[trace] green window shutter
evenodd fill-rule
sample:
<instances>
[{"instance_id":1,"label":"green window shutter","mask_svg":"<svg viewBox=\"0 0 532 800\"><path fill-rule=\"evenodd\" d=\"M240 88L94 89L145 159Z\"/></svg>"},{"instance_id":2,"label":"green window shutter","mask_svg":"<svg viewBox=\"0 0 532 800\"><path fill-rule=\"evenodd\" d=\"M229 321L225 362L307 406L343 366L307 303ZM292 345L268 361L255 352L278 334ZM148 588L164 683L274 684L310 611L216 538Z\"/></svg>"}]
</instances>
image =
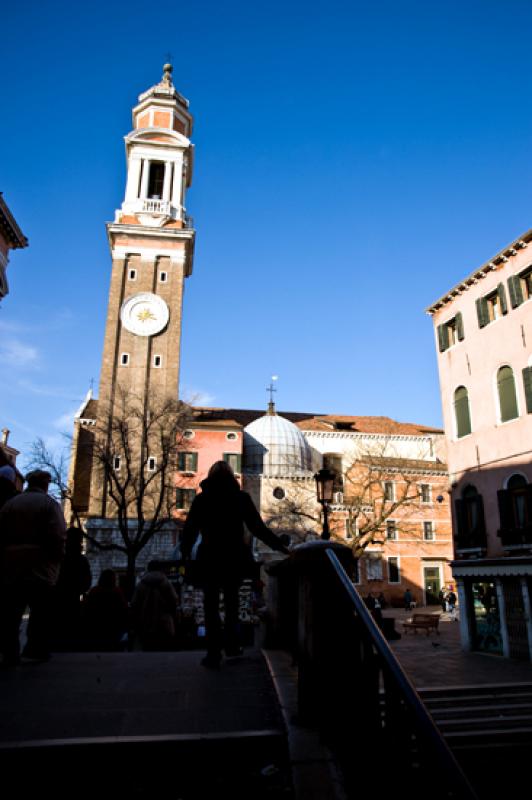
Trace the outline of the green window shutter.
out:
<instances>
[{"instance_id":1,"label":"green window shutter","mask_svg":"<svg viewBox=\"0 0 532 800\"><path fill-rule=\"evenodd\" d=\"M465 538L469 534L467 523L465 501L461 499L456 499L454 502L457 533L457 538Z\"/></svg>"},{"instance_id":2,"label":"green window shutter","mask_svg":"<svg viewBox=\"0 0 532 800\"><path fill-rule=\"evenodd\" d=\"M242 459L241 454L238 454L237 457L237 470L236 470L238 474L241 474L242 470L241 467L241 463Z\"/></svg>"},{"instance_id":3,"label":"green window shutter","mask_svg":"<svg viewBox=\"0 0 532 800\"><path fill-rule=\"evenodd\" d=\"M500 528L506 532L514 528L514 519L511 498L511 493L507 490L499 490L497 493L498 504L499 508Z\"/></svg>"},{"instance_id":4,"label":"green window shutter","mask_svg":"<svg viewBox=\"0 0 532 800\"><path fill-rule=\"evenodd\" d=\"M456 323L456 327L457 337L460 342L464 339L464 330L462 313L458 312L455 317Z\"/></svg>"},{"instance_id":5,"label":"green window shutter","mask_svg":"<svg viewBox=\"0 0 532 800\"><path fill-rule=\"evenodd\" d=\"M455 391L454 401L457 438L460 438L471 433L471 426L468 395L467 390L463 385Z\"/></svg>"},{"instance_id":6,"label":"green window shutter","mask_svg":"<svg viewBox=\"0 0 532 800\"><path fill-rule=\"evenodd\" d=\"M517 275L515 276L511 276L508 280L508 288L510 297L510 301L512 308L515 308L522 304L524 299L521 284L521 278Z\"/></svg>"},{"instance_id":7,"label":"green window shutter","mask_svg":"<svg viewBox=\"0 0 532 800\"><path fill-rule=\"evenodd\" d=\"M437 330L438 332L438 338L439 348L440 352L444 352L449 346L449 337L447 325L439 325Z\"/></svg>"},{"instance_id":8,"label":"green window shutter","mask_svg":"<svg viewBox=\"0 0 532 800\"><path fill-rule=\"evenodd\" d=\"M526 401L526 405L527 413L532 413L532 367L527 367L523 369L523 379L524 389Z\"/></svg>"},{"instance_id":9,"label":"green window shutter","mask_svg":"<svg viewBox=\"0 0 532 800\"><path fill-rule=\"evenodd\" d=\"M505 289L503 283L500 283L497 288L497 292L499 297L500 305L502 314L504 315L508 313L508 308Z\"/></svg>"},{"instance_id":10,"label":"green window shutter","mask_svg":"<svg viewBox=\"0 0 532 800\"><path fill-rule=\"evenodd\" d=\"M183 491L181 488L177 488L176 491L176 508L180 509L183 508Z\"/></svg>"},{"instance_id":11,"label":"green window shutter","mask_svg":"<svg viewBox=\"0 0 532 800\"><path fill-rule=\"evenodd\" d=\"M183 452L179 452L178 455L178 470L180 471L184 471L185 469L185 453Z\"/></svg>"},{"instance_id":12,"label":"green window shutter","mask_svg":"<svg viewBox=\"0 0 532 800\"><path fill-rule=\"evenodd\" d=\"M197 472L198 462L198 454L199 453L195 452L190 454L191 460L191 471Z\"/></svg>"},{"instance_id":13,"label":"green window shutter","mask_svg":"<svg viewBox=\"0 0 532 800\"><path fill-rule=\"evenodd\" d=\"M512 369L508 365L500 368L497 374L497 384L499 400L501 423L518 417L518 412L515 382Z\"/></svg>"},{"instance_id":14,"label":"green window shutter","mask_svg":"<svg viewBox=\"0 0 532 800\"><path fill-rule=\"evenodd\" d=\"M489 317L486 298L478 298L476 301L476 306L478 322L480 328L485 327L489 321Z\"/></svg>"},{"instance_id":15,"label":"green window shutter","mask_svg":"<svg viewBox=\"0 0 532 800\"><path fill-rule=\"evenodd\" d=\"M484 511L484 506L483 499L482 495L478 495L474 500L476 505L477 513L476 517L477 523L474 533L480 537L485 538L486 534L485 518Z\"/></svg>"}]
</instances>

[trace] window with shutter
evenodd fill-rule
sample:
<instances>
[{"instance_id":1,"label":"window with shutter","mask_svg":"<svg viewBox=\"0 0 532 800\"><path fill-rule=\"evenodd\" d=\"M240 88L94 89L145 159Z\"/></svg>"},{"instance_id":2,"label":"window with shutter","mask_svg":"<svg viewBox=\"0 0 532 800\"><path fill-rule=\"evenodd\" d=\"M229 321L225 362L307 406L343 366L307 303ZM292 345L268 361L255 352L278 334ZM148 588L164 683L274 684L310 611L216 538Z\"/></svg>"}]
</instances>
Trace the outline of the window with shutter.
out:
<instances>
[{"instance_id":1,"label":"window with shutter","mask_svg":"<svg viewBox=\"0 0 532 800\"><path fill-rule=\"evenodd\" d=\"M235 474L241 474L241 455L233 453L223 453L223 460L228 463L231 468Z\"/></svg>"},{"instance_id":2,"label":"window with shutter","mask_svg":"<svg viewBox=\"0 0 532 800\"><path fill-rule=\"evenodd\" d=\"M478 298L476 301L476 306L478 322L480 328L484 327L490 322L489 317L486 298Z\"/></svg>"},{"instance_id":3,"label":"window with shutter","mask_svg":"<svg viewBox=\"0 0 532 800\"><path fill-rule=\"evenodd\" d=\"M500 283L497 288L498 300L499 300L498 304L501 312L504 315L506 315L508 311L506 296L505 289L503 283Z\"/></svg>"},{"instance_id":4,"label":"window with shutter","mask_svg":"<svg viewBox=\"0 0 532 800\"><path fill-rule=\"evenodd\" d=\"M529 300L532 296L532 268L530 267L520 274L517 278L522 294L524 300Z\"/></svg>"},{"instance_id":5,"label":"window with shutter","mask_svg":"<svg viewBox=\"0 0 532 800\"><path fill-rule=\"evenodd\" d=\"M197 492L193 489L183 488L176 488L176 508L181 510L188 511L190 508Z\"/></svg>"},{"instance_id":6,"label":"window with shutter","mask_svg":"<svg viewBox=\"0 0 532 800\"><path fill-rule=\"evenodd\" d=\"M178 457L178 470L185 472L196 472L197 470L198 452L179 452Z\"/></svg>"},{"instance_id":7,"label":"window with shutter","mask_svg":"<svg viewBox=\"0 0 532 800\"><path fill-rule=\"evenodd\" d=\"M439 325L437 331L438 329L438 334L439 348L440 352L444 352L449 346L448 332L447 325Z\"/></svg>"},{"instance_id":8,"label":"window with shutter","mask_svg":"<svg viewBox=\"0 0 532 800\"><path fill-rule=\"evenodd\" d=\"M526 405L527 413L532 413L532 367L526 367L523 371L523 380L525 397L526 401Z\"/></svg>"},{"instance_id":9,"label":"window with shutter","mask_svg":"<svg viewBox=\"0 0 532 800\"><path fill-rule=\"evenodd\" d=\"M508 287L511 307L515 308L522 304L524 299L523 294L521 283L521 276L511 276L508 280Z\"/></svg>"},{"instance_id":10,"label":"window with shutter","mask_svg":"<svg viewBox=\"0 0 532 800\"><path fill-rule=\"evenodd\" d=\"M500 421L505 422L514 419L518 417L518 411L515 382L513 372L510 366L503 366L498 370L497 377L497 385L499 401Z\"/></svg>"},{"instance_id":11,"label":"window with shutter","mask_svg":"<svg viewBox=\"0 0 532 800\"><path fill-rule=\"evenodd\" d=\"M393 583L395 584L400 583L400 576L399 561L398 557L388 557L388 582L392 584Z\"/></svg>"},{"instance_id":12,"label":"window with shutter","mask_svg":"<svg viewBox=\"0 0 532 800\"><path fill-rule=\"evenodd\" d=\"M464 329L462 313L458 312L456 315L456 327L457 337L460 342L464 339Z\"/></svg>"},{"instance_id":13,"label":"window with shutter","mask_svg":"<svg viewBox=\"0 0 532 800\"><path fill-rule=\"evenodd\" d=\"M454 395L454 405L456 429L456 434L457 438L461 438L471 433L471 425L468 393L466 387L462 386L456 389Z\"/></svg>"},{"instance_id":14,"label":"window with shutter","mask_svg":"<svg viewBox=\"0 0 532 800\"><path fill-rule=\"evenodd\" d=\"M511 499L511 493L506 490L498 490L497 495L499 511L500 527L502 531L510 531L513 527L513 517Z\"/></svg>"}]
</instances>

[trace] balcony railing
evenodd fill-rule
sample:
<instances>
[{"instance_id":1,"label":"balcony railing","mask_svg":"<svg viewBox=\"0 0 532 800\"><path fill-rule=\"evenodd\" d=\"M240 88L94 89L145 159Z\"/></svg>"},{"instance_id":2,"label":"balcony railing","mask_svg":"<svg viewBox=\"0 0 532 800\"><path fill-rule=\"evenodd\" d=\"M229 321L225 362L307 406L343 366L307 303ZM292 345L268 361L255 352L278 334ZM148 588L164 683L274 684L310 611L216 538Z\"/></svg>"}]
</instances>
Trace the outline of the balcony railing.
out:
<instances>
[{"instance_id":1,"label":"balcony railing","mask_svg":"<svg viewBox=\"0 0 532 800\"><path fill-rule=\"evenodd\" d=\"M298 721L300 725L317 726L323 740L334 753L342 769L348 798L360 797L362 781L371 782L374 796L423 797L429 784L433 800L472 800L477 796L414 688L402 668L349 577L351 553L346 548L321 542L297 547L291 557L268 570L275 583L271 593L276 600L271 607L274 636L291 651L298 665Z\"/></svg>"},{"instance_id":2,"label":"balcony railing","mask_svg":"<svg viewBox=\"0 0 532 800\"><path fill-rule=\"evenodd\" d=\"M499 529L498 532L503 547L532 547L532 525L528 525L521 528L511 528Z\"/></svg>"},{"instance_id":3,"label":"balcony railing","mask_svg":"<svg viewBox=\"0 0 532 800\"><path fill-rule=\"evenodd\" d=\"M156 213L169 216L171 215L172 208L170 202L164 200L148 198L142 201L142 212Z\"/></svg>"}]
</instances>

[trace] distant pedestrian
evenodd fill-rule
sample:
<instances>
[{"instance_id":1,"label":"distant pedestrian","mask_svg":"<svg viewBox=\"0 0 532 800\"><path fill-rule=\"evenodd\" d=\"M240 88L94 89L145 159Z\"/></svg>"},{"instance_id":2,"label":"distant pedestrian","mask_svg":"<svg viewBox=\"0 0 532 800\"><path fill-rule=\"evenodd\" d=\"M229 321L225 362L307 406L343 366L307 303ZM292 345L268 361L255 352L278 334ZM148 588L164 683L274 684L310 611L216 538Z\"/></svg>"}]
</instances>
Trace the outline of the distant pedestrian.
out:
<instances>
[{"instance_id":1,"label":"distant pedestrian","mask_svg":"<svg viewBox=\"0 0 532 800\"><path fill-rule=\"evenodd\" d=\"M66 534L66 544L65 555L55 589L54 608L54 622L53 645L55 649L63 651L77 650L80 644L81 632L81 621L80 617L81 603L91 586L91 571L88 559L82 552L83 531L76 527L68 527Z\"/></svg>"},{"instance_id":2,"label":"distant pedestrian","mask_svg":"<svg viewBox=\"0 0 532 800\"><path fill-rule=\"evenodd\" d=\"M177 595L167 576L162 571L160 562L153 560L148 565L148 570L142 577L134 592L131 604L131 611L133 627L139 639L143 651L164 651L172 649L175 645L175 621L177 609Z\"/></svg>"},{"instance_id":3,"label":"distant pedestrian","mask_svg":"<svg viewBox=\"0 0 532 800\"><path fill-rule=\"evenodd\" d=\"M27 489L6 502L0 511L0 560L1 602L0 637L5 665L16 665L20 659L19 632L25 608L29 606L30 611L27 629L27 642L21 657L42 661L48 660L50 653L50 630L54 587L57 581L65 547L65 522L60 506L47 493L51 478L50 472L35 470L26 475Z\"/></svg>"},{"instance_id":4,"label":"distant pedestrian","mask_svg":"<svg viewBox=\"0 0 532 800\"><path fill-rule=\"evenodd\" d=\"M128 611L127 604L116 582L116 573L111 569L105 569L101 574L97 585L90 590L82 604L81 617L85 645L89 650L102 651L117 651L123 649L123 642L128 626Z\"/></svg>"},{"instance_id":5,"label":"distant pedestrian","mask_svg":"<svg viewBox=\"0 0 532 800\"><path fill-rule=\"evenodd\" d=\"M216 669L220 665L223 648L227 657L241 654L238 625L239 589L243 580L255 566L250 545L245 542L244 525L268 546L275 550L288 553L286 546L263 522L249 494L241 490L230 466L224 461L217 461L210 469L207 478L200 484L202 491L194 499L184 527L180 542L183 559L189 559L198 535L202 537L197 553L197 560L203 590L207 647L207 655L201 662L203 666ZM224 596L225 620L223 635L219 608L222 591Z\"/></svg>"},{"instance_id":6,"label":"distant pedestrian","mask_svg":"<svg viewBox=\"0 0 532 800\"><path fill-rule=\"evenodd\" d=\"M447 611L447 597L445 592L442 588L440 591L438 596L443 613Z\"/></svg>"},{"instance_id":7,"label":"distant pedestrian","mask_svg":"<svg viewBox=\"0 0 532 800\"><path fill-rule=\"evenodd\" d=\"M457 597L455 593L451 589L448 593L446 598L450 615L451 615L451 619L455 620L456 605L457 601Z\"/></svg>"},{"instance_id":8,"label":"distant pedestrian","mask_svg":"<svg viewBox=\"0 0 532 800\"><path fill-rule=\"evenodd\" d=\"M406 611L410 611L412 607L413 600L413 596L409 588L407 588L403 596L404 603L404 607Z\"/></svg>"}]
</instances>

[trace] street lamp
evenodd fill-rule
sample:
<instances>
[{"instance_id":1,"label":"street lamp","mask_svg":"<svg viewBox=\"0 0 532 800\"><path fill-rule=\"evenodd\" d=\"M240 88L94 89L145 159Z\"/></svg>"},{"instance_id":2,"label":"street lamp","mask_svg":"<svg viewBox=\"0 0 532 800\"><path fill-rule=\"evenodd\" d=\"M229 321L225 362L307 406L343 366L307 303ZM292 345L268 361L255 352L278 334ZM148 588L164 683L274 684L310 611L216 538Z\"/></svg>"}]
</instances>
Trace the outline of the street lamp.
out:
<instances>
[{"instance_id":1,"label":"street lamp","mask_svg":"<svg viewBox=\"0 0 532 800\"><path fill-rule=\"evenodd\" d=\"M330 540L330 533L328 525L328 512L329 504L332 502L335 477L335 472L327 468L323 468L317 472L314 476L316 482L317 500L322 506L323 510L323 521L322 540Z\"/></svg>"}]
</instances>

